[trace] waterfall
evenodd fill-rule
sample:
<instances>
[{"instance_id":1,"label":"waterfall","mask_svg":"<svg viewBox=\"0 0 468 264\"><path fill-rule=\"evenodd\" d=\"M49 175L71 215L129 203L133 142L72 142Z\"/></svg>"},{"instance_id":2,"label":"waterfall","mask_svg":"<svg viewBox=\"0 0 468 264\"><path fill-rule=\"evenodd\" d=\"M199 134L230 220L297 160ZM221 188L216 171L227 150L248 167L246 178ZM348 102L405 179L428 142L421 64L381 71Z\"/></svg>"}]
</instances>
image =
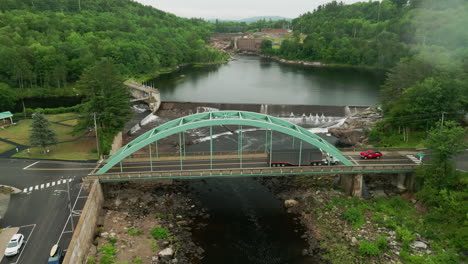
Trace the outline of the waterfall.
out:
<instances>
[{"instance_id":1,"label":"waterfall","mask_svg":"<svg viewBox=\"0 0 468 264\"><path fill-rule=\"evenodd\" d=\"M350 106L345 106L345 117L348 117L352 115L351 111L349 107Z\"/></svg>"}]
</instances>

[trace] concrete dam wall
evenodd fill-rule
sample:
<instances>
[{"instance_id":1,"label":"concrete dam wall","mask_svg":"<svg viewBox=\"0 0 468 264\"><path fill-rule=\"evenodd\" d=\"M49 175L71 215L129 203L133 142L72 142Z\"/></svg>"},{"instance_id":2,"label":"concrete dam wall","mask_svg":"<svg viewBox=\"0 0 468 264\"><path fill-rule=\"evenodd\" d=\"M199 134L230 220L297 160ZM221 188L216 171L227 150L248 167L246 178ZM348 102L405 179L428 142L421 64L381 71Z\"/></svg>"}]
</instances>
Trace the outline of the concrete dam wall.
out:
<instances>
[{"instance_id":1,"label":"concrete dam wall","mask_svg":"<svg viewBox=\"0 0 468 264\"><path fill-rule=\"evenodd\" d=\"M231 110L256 112L278 117L290 117L292 116L299 117L303 115L307 116L314 115L323 116L344 117L363 111L370 106L341 106L319 105L289 105L267 104L244 104L222 103L203 103L181 102L162 102L159 110L157 114L162 115L168 114L168 112L178 113L181 115L186 115L205 112L221 110Z\"/></svg>"}]
</instances>

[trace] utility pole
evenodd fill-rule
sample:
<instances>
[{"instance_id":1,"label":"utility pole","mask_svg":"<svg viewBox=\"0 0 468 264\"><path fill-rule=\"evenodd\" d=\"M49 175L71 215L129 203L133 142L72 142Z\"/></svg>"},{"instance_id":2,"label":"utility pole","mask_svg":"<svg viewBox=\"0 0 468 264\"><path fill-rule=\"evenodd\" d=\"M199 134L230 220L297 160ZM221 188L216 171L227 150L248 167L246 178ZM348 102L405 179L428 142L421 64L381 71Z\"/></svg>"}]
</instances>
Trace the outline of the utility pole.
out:
<instances>
[{"instance_id":1,"label":"utility pole","mask_svg":"<svg viewBox=\"0 0 468 264\"><path fill-rule=\"evenodd\" d=\"M443 128L444 118L444 113L446 112L442 111L441 125L441 130Z\"/></svg>"},{"instance_id":2,"label":"utility pole","mask_svg":"<svg viewBox=\"0 0 468 264\"><path fill-rule=\"evenodd\" d=\"M69 184L70 180L68 179L66 179L67 185L68 204L69 209L70 213L70 216L72 231L73 234L74 230L73 215L71 206L70 191Z\"/></svg>"},{"instance_id":3,"label":"utility pole","mask_svg":"<svg viewBox=\"0 0 468 264\"><path fill-rule=\"evenodd\" d=\"M98 132L96 118L96 114L94 111L93 115L94 119L95 132L96 136L96 142L98 157L100 157L100 150L99 145Z\"/></svg>"}]
</instances>

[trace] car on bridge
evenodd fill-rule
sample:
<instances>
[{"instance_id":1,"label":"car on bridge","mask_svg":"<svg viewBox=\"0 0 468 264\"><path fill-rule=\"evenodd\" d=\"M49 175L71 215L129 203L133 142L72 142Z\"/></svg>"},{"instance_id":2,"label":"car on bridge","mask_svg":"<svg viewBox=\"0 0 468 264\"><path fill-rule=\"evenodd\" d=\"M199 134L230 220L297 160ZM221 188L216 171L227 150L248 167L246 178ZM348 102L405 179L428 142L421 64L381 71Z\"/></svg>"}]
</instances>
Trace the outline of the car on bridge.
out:
<instances>
[{"instance_id":1,"label":"car on bridge","mask_svg":"<svg viewBox=\"0 0 468 264\"><path fill-rule=\"evenodd\" d=\"M369 150L365 152L361 152L360 155L361 159L371 159L373 158L378 159L382 158L383 154L380 152Z\"/></svg>"}]
</instances>

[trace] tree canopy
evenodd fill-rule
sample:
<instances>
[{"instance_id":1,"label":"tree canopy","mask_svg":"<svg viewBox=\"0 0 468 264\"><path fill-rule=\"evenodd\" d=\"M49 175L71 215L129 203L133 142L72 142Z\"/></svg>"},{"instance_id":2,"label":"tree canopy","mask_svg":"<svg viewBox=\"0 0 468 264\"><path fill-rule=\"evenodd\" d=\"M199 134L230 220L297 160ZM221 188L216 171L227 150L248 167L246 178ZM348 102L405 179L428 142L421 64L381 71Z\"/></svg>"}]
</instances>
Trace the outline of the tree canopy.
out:
<instances>
[{"instance_id":1,"label":"tree canopy","mask_svg":"<svg viewBox=\"0 0 468 264\"><path fill-rule=\"evenodd\" d=\"M110 144L116 134L124 128L125 123L131 115L130 106L130 96L128 90L123 84L124 80L118 68L111 59L104 58L92 66L87 68L78 84L86 94L86 99L81 109L82 116L76 129L78 130L90 127L94 127L94 122L96 117L97 131L100 142L100 149L102 153L108 153Z\"/></svg>"},{"instance_id":2,"label":"tree canopy","mask_svg":"<svg viewBox=\"0 0 468 264\"><path fill-rule=\"evenodd\" d=\"M213 25L200 19L186 19L128 0L63 0L59 1L43 0L5 0L0 2L0 82L6 83L12 87L38 87L63 88L67 83L77 81L85 69L103 57L112 58L124 74L131 76L154 73L161 68L184 63L216 61L223 57L222 53L209 48L205 44Z\"/></svg>"},{"instance_id":3,"label":"tree canopy","mask_svg":"<svg viewBox=\"0 0 468 264\"><path fill-rule=\"evenodd\" d=\"M30 143L34 146L38 146L42 148L44 153L46 152L46 147L48 146L57 144L58 140L56 133L48 126L51 126L49 122L41 113L37 112L33 114L31 129Z\"/></svg>"}]
</instances>

